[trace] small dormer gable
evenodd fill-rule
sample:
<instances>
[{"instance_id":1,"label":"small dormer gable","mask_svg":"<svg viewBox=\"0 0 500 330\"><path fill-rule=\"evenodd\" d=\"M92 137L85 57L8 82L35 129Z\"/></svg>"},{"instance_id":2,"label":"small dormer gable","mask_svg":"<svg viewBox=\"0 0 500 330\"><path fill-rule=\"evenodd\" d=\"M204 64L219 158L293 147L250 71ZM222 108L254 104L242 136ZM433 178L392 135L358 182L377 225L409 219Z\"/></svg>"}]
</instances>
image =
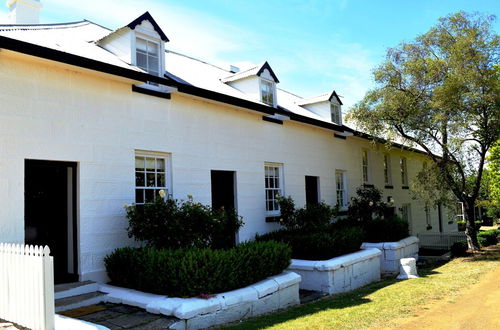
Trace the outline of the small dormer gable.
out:
<instances>
[{"instance_id":1,"label":"small dormer gable","mask_svg":"<svg viewBox=\"0 0 500 330\"><path fill-rule=\"evenodd\" d=\"M152 75L161 76L165 73L165 42L169 41L164 33L150 14L146 12L128 24L112 32L97 42L97 44L117 56L125 62L135 66Z\"/></svg>"},{"instance_id":2,"label":"small dormer gable","mask_svg":"<svg viewBox=\"0 0 500 330\"><path fill-rule=\"evenodd\" d=\"M276 84L280 82L267 61L247 70L241 71L220 80L246 94L251 96L257 100L270 106L275 107L277 106L277 101Z\"/></svg>"},{"instance_id":3,"label":"small dormer gable","mask_svg":"<svg viewBox=\"0 0 500 330\"><path fill-rule=\"evenodd\" d=\"M342 110L341 112L342 103L338 94L334 91L304 99L296 103L298 105L328 120L330 120L334 123L338 125L342 125Z\"/></svg>"}]
</instances>

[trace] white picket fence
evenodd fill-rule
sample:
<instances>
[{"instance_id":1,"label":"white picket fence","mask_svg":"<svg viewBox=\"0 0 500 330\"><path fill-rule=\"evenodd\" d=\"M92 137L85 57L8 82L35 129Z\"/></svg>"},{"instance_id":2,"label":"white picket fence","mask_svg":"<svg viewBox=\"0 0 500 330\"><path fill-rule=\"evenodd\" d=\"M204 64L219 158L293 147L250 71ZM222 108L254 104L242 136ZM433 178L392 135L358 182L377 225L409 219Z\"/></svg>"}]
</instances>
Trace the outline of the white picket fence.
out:
<instances>
[{"instance_id":1,"label":"white picket fence","mask_svg":"<svg viewBox=\"0 0 500 330\"><path fill-rule=\"evenodd\" d=\"M50 250L47 246L43 247L14 244L0 243L0 318L20 325L32 329L50 330L54 329L54 290L53 257L50 256Z\"/></svg>"},{"instance_id":2,"label":"white picket fence","mask_svg":"<svg viewBox=\"0 0 500 330\"><path fill-rule=\"evenodd\" d=\"M453 233L422 233L418 234L419 242L420 247L424 248L449 250L452 244L462 240L466 240L465 232L455 232Z\"/></svg>"}]
</instances>

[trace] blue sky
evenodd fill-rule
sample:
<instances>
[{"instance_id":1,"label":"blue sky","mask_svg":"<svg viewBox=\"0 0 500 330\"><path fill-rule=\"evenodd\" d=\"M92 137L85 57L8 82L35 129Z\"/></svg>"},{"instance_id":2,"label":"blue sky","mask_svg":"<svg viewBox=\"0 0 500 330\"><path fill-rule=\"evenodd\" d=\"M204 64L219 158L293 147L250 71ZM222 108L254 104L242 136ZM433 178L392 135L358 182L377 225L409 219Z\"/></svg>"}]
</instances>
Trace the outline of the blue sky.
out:
<instances>
[{"instance_id":1,"label":"blue sky","mask_svg":"<svg viewBox=\"0 0 500 330\"><path fill-rule=\"evenodd\" d=\"M65 22L86 19L113 29L125 25L147 10L152 14L171 41L166 47L223 67L233 63L242 68L267 60L280 80L279 87L305 97L311 96L335 89L343 97L344 111L362 98L372 84L371 70L384 59L387 48L395 46L402 41L408 41L425 32L437 22L438 18L460 10L500 15L500 1L488 0L395 1L316 0L266 0L182 0L177 1L129 0L85 0L79 1L57 0L41 0L43 7L41 14L41 23ZM0 12L0 22L5 22L8 9L4 4ZM498 18L494 26L497 33L500 25Z\"/></svg>"}]
</instances>

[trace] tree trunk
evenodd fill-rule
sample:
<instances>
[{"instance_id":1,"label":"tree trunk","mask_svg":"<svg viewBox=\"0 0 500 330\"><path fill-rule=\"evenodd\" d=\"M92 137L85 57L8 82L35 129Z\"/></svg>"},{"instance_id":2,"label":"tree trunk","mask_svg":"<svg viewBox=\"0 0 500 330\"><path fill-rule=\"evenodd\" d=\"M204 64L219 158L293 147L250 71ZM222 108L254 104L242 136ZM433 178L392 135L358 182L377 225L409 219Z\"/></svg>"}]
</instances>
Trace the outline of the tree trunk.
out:
<instances>
[{"instance_id":1,"label":"tree trunk","mask_svg":"<svg viewBox=\"0 0 500 330\"><path fill-rule=\"evenodd\" d=\"M470 205L469 203L464 203L465 214L464 214L466 218L466 228L465 233L467 238L468 248L473 251L477 251L480 250L479 242L478 241L477 236L477 232L475 227L474 218L474 204Z\"/></svg>"}]
</instances>

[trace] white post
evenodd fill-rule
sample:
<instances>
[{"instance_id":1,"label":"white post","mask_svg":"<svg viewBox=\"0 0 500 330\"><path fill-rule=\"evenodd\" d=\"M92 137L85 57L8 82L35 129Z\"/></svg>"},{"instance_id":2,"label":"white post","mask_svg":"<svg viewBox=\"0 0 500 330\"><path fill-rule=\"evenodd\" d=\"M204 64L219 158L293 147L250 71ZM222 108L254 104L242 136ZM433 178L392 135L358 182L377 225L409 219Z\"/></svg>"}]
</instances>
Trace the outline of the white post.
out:
<instances>
[{"instance_id":1,"label":"white post","mask_svg":"<svg viewBox=\"0 0 500 330\"><path fill-rule=\"evenodd\" d=\"M50 250L47 245L43 250L43 265L44 281L43 285L44 287L44 295L45 299L44 304L44 309L45 329L49 330L53 330L55 328L54 321L55 308L54 291L54 285L53 262L53 258L50 254Z\"/></svg>"}]
</instances>

